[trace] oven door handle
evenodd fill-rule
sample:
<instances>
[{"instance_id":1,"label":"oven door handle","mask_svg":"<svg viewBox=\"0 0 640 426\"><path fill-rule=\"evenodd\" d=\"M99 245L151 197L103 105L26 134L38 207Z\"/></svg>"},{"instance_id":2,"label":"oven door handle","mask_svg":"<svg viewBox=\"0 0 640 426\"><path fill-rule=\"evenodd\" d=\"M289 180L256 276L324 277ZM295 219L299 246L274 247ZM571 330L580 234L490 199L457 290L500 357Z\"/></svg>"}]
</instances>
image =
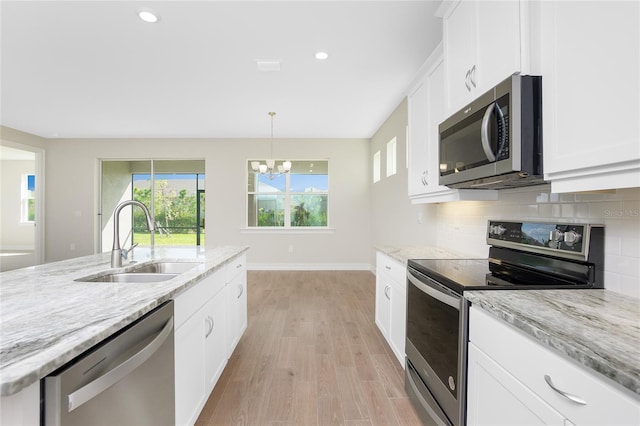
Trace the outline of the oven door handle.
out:
<instances>
[{"instance_id":1,"label":"oven door handle","mask_svg":"<svg viewBox=\"0 0 640 426\"><path fill-rule=\"evenodd\" d=\"M407 273L407 277L410 282L419 289L423 292L437 300L459 310L460 308L460 298L458 297L451 296L432 286L427 283L421 281L408 271Z\"/></svg>"}]
</instances>

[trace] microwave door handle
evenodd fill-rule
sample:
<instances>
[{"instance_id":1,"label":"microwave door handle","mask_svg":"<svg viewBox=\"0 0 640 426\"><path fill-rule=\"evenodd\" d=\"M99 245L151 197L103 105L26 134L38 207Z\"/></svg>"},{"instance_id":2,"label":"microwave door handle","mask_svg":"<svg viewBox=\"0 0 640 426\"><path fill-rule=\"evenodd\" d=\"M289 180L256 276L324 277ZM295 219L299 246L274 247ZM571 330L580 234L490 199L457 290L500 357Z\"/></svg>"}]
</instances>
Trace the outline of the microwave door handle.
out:
<instances>
[{"instance_id":1,"label":"microwave door handle","mask_svg":"<svg viewBox=\"0 0 640 426\"><path fill-rule=\"evenodd\" d=\"M489 123L494 109L498 106L494 101L486 110L482 120L481 127L481 137L482 147L487 158L491 162L496 162L496 157L491 148L489 137Z\"/></svg>"},{"instance_id":2,"label":"microwave door handle","mask_svg":"<svg viewBox=\"0 0 640 426\"><path fill-rule=\"evenodd\" d=\"M500 140L496 157L499 158L506 143L507 137L506 121L502 110L498 104L494 103L500 123L500 129L502 129L501 134Z\"/></svg>"}]
</instances>

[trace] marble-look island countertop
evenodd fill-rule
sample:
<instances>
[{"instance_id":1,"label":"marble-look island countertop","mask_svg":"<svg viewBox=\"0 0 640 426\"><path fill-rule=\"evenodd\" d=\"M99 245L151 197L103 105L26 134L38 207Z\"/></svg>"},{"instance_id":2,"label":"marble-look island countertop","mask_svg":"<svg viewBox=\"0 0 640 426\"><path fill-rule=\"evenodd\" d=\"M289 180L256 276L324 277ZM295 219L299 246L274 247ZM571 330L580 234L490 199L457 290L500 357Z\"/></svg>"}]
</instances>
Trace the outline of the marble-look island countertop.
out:
<instances>
[{"instance_id":1,"label":"marble-look island countertop","mask_svg":"<svg viewBox=\"0 0 640 426\"><path fill-rule=\"evenodd\" d=\"M131 260L134 264L126 263L122 268L110 269L110 252L93 255L6 272L0 273L0 392L2 396L11 395L36 382L93 346L207 276L247 250L247 246L241 247L226 246L208 249L193 247L158 247L154 249L139 247L135 248ZM159 259L173 261L197 260L202 264L165 282L143 283L78 282L74 280L108 271L117 272L128 270L147 262Z\"/></svg>"},{"instance_id":2,"label":"marble-look island countertop","mask_svg":"<svg viewBox=\"0 0 640 426\"><path fill-rule=\"evenodd\" d=\"M468 257L445 250L441 248L429 246L393 246L385 245L383 246L375 246L375 250L379 251L404 264L407 264L408 259L454 259Z\"/></svg>"},{"instance_id":3,"label":"marble-look island countertop","mask_svg":"<svg viewBox=\"0 0 640 426\"><path fill-rule=\"evenodd\" d=\"M465 292L465 298L490 313L514 326L543 344L558 351L588 368L605 376L635 393L640 395L640 300L605 290L506 290L502 291L473 291Z\"/></svg>"}]
</instances>

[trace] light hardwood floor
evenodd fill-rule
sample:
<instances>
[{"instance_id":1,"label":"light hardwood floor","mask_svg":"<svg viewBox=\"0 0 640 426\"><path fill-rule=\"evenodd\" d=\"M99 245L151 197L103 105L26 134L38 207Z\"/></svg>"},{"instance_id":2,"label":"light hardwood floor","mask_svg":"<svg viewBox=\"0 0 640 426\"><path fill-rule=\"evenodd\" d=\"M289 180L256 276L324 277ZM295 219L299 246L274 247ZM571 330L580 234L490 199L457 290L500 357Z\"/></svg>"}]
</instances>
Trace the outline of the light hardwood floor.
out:
<instances>
[{"instance_id":1,"label":"light hardwood floor","mask_svg":"<svg viewBox=\"0 0 640 426\"><path fill-rule=\"evenodd\" d=\"M420 425L418 418L403 388L403 370L374 323L375 277L370 272L358 271L248 271L248 327L196 423L197 426L236 425Z\"/></svg>"}]
</instances>

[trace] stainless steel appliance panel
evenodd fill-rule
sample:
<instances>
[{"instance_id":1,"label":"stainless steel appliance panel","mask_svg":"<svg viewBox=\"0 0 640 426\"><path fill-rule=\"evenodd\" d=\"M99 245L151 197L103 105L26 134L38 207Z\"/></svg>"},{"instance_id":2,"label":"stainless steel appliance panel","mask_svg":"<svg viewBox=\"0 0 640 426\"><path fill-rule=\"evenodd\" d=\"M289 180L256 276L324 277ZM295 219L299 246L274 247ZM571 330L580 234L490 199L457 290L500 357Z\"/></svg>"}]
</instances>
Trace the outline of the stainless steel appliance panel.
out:
<instances>
[{"instance_id":1,"label":"stainless steel appliance panel","mask_svg":"<svg viewBox=\"0 0 640 426\"><path fill-rule=\"evenodd\" d=\"M139 426L144 425L173 425L175 420L174 339L173 316L173 302L169 301L134 323L44 379L44 411L45 425L76 425L80 426L99 425Z\"/></svg>"},{"instance_id":2,"label":"stainless steel appliance panel","mask_svg":"<svg viewBox=\"0 0 640 426\"><path fill-rule=\"evenodd\" d=\"M425 386L429 393L421 396L426 400L432 399L438 401L438 407L430 407L435 411L442 410L451 424L461 425L461 398L465 397L464 382L466 381L462 348L466 347L466 324L462 316L464 309L463 300L461 296L409 267L407 273L407 334L406 351L408 361Z\"/></svg>"}]
</instances>

